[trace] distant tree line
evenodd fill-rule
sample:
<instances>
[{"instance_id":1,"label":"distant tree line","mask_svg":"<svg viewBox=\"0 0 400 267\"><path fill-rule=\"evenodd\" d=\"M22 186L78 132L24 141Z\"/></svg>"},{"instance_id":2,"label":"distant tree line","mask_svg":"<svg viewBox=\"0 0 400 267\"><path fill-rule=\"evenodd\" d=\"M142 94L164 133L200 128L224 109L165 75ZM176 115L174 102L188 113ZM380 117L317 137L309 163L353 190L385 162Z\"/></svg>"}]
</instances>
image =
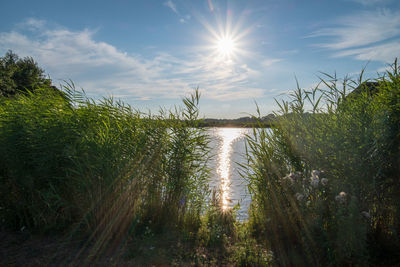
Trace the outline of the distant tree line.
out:
<instances>
[{"instance_id":1,"label":"distant tree line","mask_svg":"<svg viewBox=\"0 0 400 267\"><path fill-rule=\"evenodd\" d=\"M259 118L246 116L248 117L243 117L236 119L218 119L208 118L204 119L200 122L200 126L203 127L245 127L249 128L254 127L263 127L268 128L274 125L274 123L277 119L275 115L273 114L269 114L269 115Z\"/></svg>"}]
</instances>

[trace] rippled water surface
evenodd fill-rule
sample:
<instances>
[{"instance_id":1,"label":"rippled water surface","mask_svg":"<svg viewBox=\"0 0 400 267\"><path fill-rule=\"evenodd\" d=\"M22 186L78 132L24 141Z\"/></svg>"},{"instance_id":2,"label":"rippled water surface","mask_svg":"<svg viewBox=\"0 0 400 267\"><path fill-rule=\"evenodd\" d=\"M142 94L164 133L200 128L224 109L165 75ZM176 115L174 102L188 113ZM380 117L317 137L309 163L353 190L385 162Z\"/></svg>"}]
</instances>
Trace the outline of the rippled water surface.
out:
<instances>
[{"instance_id":1,"label":"rippled water surface","mask_svg":"<svg viewBox=\"0 0 400 267\"><path fill-rule=\"evenodd\" d=\"M247 217L247 212L251 199L249 194L248 194L246 181L239 174L239 167L238 163L245 163L245 134L252 134L252 129L242 128L211 128L208 130L211 137L211 143L213 158L210 162L210 166L212 171L210 185L211 188L221 188L222 203L224 208L231 208L238 203L240 204L240 208L238 212L238 218L244 221Z\"/></svg>"}]
</instances>

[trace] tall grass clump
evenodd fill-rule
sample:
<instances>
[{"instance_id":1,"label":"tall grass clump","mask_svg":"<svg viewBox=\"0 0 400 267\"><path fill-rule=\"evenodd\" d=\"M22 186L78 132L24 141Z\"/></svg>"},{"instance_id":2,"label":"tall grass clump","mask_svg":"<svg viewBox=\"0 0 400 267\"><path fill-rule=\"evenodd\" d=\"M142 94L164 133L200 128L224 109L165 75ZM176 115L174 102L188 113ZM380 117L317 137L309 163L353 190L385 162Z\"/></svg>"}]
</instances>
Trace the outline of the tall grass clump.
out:
<instances>
[{"instance_id":1,"label":"tall grass clump","mask_svg":"<svg viewBox=\"0 0 400 267\"><path fill-rule=\"evenodd\" d=\"M196 232L200 226L200 215L204 206L204 196L208 193L207 182L208 172L206 166L208 155L208 140L204 130L196 128L199 96L198 90L190 97L183 99L184 107L171 112L162 112L158 115L146 115L110 98L95 101L76 91L72 84L64 86L63 94L46 89L37 89L35 93L0 99L0 214L2 223L17 229L25 228L40 232L53 231L62 232L71 231L87 234L95 241L99 248L111 243L123 240L129 233L133 235L151 231L162 231L167 228L186 233Z\"/></svg>"},{"instance_id":2,"label":"tall grass clump","mask_svg":"<svg viewBox=\"0 0 400 267\"><path fill-rule=\"evenodd\" d=\"M389 71L372 81L363 81L363 70L357 82L347 78L341 80L327 74L316 88L309 90L298 88L291 96L289 101L278 102L281 110L276 114L279 118L272 129L254 129L254 136L248 139L247 174L253 199L249 213L249 229L262 245L272 250L276 262L283 266L302 265L346 265L391 264L399 260L400 234L400 84L399 67L396 60Z\"/></svg>"}]
</instances>

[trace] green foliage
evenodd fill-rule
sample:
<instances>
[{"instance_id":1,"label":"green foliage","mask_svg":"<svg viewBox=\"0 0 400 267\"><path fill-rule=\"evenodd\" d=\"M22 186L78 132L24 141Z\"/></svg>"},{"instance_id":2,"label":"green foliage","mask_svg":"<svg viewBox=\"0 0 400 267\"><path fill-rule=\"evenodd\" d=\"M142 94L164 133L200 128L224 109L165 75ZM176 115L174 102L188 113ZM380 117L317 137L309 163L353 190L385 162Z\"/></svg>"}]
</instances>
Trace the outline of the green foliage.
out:
<instances>
[{"instance_id":1,"label":"green foliage","mask_svg":"<svg viewBox=\"0 0 400 267\"><path fill-rule=\"evenodd\" d=\"M26 57L21 59L15 54L12 51L8 51L4 57L0 58L0 96L8 97L20 93L32 92L39 88L43 88L47 87L52 88L56 91L56 88L51 86L51 80L44 76L44 72L31 57Z\"/></svg>"},{"instance_id":2,"label":"green foliage","mask_svg":"<svg viewBox=\"0 0 400 267\"><path fill-rule=\"evenodd\" d=\"M309 90L298 89L293 93L290 101L278 102L280 108L279 119L273 129L254 129L254 136L248 139L248 157L247 172L250 190L254 196L250 211L250 229L262 244L273 250L278 263L284 265L362 265L376 261L385 253L399 260L399 254L393 249L400 246L400 198L399 176L400 140L400 83L399 68L396 61L392 66L392 70L372 83L363 83L362 74L357 82L346 78L340 81L334 76L327 75L316 88ZM356 87L355 91L347 97L347 90ZM368 90L370 84L377 88ZM320 89L321 83L326 89Z\"/></svg>"},{"instance_id":3,"label":"green foliage","mask_svg":"<svg viewBox=\"0 0 400 267\"><path fill-rule=\"evenodd\" d=\"M203 246L209 247L213 247L218 248L224 250L226 245L235 238L235 210L231 209L224 209L222 203L221 199L219 194L214 190L212 194L210 205L206 211L206 213L203 218L202 227L199 232L199 240Z\"/></svg>"},{"instance_id":4,"label":"green foliage","mask_svg":"<svg viewBox=\"0 0 400 267\"><path fill-rule=\"evenodd\" d=\"M64 87L64 96L50 89L37 89L35 94L19 95L14 98L3 99L0 106L0 215L3 222L17 229L24 227L34 231L67 230L89 233L89 240L96 240L96 247L100 249L113 241L124 240L128 233L146 235L172 227L184 233L196 232L200 226L200 218L208 191L206 162L208 157L208 139L203 130L195 127L197 117L198 91L191 97L184 99L185 107L172 113L163 113L157 116L144 115L128 106L109 98L96 102L75 91L72 84Z\"/></svg>"}]
</instances>

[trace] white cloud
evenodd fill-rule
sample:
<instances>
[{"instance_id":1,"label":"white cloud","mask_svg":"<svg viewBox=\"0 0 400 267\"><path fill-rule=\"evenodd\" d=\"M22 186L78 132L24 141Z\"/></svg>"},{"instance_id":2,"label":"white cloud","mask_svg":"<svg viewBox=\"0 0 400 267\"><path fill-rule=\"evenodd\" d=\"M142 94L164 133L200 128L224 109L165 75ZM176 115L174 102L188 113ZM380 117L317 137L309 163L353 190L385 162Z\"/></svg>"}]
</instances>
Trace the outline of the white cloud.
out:
<instances>
[{"instance_id":1,"label":"white cloud","mask_svg":"<svg viewBox=\"0 0 400 267\"><path fill-rule=\"evenodd\" d=\"M366 11L343 18L338 21L338 26L322 29L313 33L308 37L331 37L328 42L316 44L316 46L339 51L334 56L353 56L358 59L367 60L373 60L386 61L390 53L392 58L398 55L396 45L398 45L400 34L400 11L393 11L386 9L381 9L374 11ZM380 51L372 51L375 49L384 49Z\"/></svg>"},{"instance_id":2,"label":"white cloud","mask_svg":"<svg viewBox=\"0 0 400 267\"><path fill-rule=\"evenodd\" d=\"M5 53L9 48L22 57L31 56L49 73L54 81L71 79L80 87L84 88L88 95L93 97L112 95L126 99L149 99L172 98L177 99L199 86L204 98L227 100L263 96L263 90L252 84L250 77L257 72L244 64L232 64L220 61L205 52L194 54L187 53L184 58L165 53L159 53L153 57L148 57L138 54L128 54L110 44L93 39L96 32L86 29L79 31L73 31L66 29L50 29L43 23L27 34L17 30L0 33L0 52ZM30 25L39 25L32 19L26 23Z\"/></svg>"},{"instance_id":3,"label":"white cloud","mask_svg":"<svg viewBox=\"0 0 400 267\"><path fill-rule=\"evenodd\" d=\"M171 0L167 0L169 1L164 2L164 5L170 8L174 13L179 14L177 10L176 6Z\"/></svg>"},{"instance_id":4,"label":"white cloud","mask_svg":"<svg viewBox=\"0 0 400 267\"><path fill-rule=\"evenodd\" d=\"M16 31L10 32L0 33L0 46L3 48L9 48L23 56L31 55L43 64L60 74L72 74L79 73L82 69L87 68L103 67L111 64L119 69L128 68L133 68L140 73L144 71L145 64L134 57L130 57L118 50L113 46L103 42L97 42L92 39L93 32L86 30L75 32L67 30L47 30L40 33L40 36L29 37Z\"/></svg>"},{"instance_id":5,"label":"white cloud","mask_svg":"<svg viewBox=\"0 0 400 267\"><path fill-rule=\"evenodd\" d=\"M27 27L31 30L36 30L43 29L46 23L44 20L40 20L35 18L27 18L23 23L19 24L22 27Z\"/></svg>"},{"instance_id":6,"label":"white cloud","mask_svg":"<svg viewBox=\"0 0 400 267\"><path fill-rule=\"evenodd\" d=\"M365 61L367 60L382 61L386 63L389 63L393 61L395 57L400 55L400 40L395 41L391 42L385 44L373 46L365 48L350 49L341 51L334 54L335 57L354 56L356 59Z\"/></svg>"},{"instance_id":7,"label":"white cloud","mask_svg":"<svg viewBox=\"0 0 400 267\"><path fill-rule=\"evenodd\" d=\"M384 10L372 11L366 11L359 14L354 14L350 17L346 17L341 19L338 27L327 28L319 30L310 35L310 37L319 37L324 36L333 37L328 43L320 44L318 45L322 47L332 49L345 49L358 46L363 46L382 41L400 35L400 12L383 9Z\"/></svg>"}]
</instances>

